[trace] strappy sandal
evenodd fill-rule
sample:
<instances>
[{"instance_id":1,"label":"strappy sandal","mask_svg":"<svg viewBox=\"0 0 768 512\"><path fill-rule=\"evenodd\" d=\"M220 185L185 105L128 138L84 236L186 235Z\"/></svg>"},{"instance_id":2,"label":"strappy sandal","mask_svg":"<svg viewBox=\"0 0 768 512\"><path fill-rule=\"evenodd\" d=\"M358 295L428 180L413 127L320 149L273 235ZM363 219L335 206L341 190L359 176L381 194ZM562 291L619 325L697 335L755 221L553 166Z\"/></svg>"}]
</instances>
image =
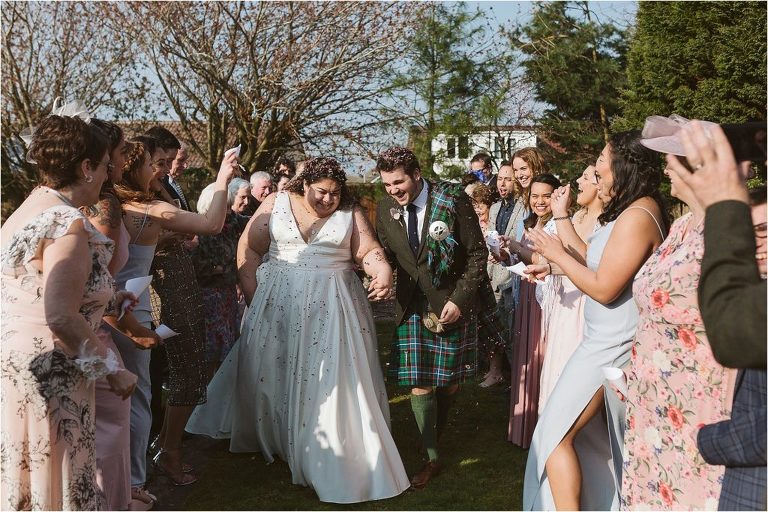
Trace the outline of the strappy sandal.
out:
<instances>
[{"instance_id":1,"label":"strappy sandal","mask_svg":"<svg viewBox=\"0 0 768 512\"><path fill-rule=\"evenodd\" d=\"M161 449L153 459L153 464L158 473L165 475L175 486L186 486L194 483L198 480L193 474L184 471L184 463L180 464L180 471L176 472L173 472L161 462L162 456L174 453L179 453L181 450L163 450ZM191 470L191 466L187 465L187 467Z\"/></svg>"}]
</instances>

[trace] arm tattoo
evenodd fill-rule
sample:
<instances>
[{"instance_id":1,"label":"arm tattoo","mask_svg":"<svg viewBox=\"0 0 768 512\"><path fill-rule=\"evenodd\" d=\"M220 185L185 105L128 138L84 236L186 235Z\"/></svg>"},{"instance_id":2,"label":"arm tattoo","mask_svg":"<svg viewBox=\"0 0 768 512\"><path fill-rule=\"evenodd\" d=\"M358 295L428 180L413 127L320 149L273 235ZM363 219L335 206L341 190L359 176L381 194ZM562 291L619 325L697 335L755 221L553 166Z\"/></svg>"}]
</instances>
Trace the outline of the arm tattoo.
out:
<instances>
[{"instance_id":1,"label":"arm tattoo","mask_svg":"<svg viewBox=\"0 0 768 512\"><path fill-rule=\"evenodd\" d=\"M118 199L111 195L108 195L99 201L95 210L95 214L92 218L96 220L101 226L108 226L113 229L118 228L122 219L122 210Z\"/></svg>"}]
</instances>

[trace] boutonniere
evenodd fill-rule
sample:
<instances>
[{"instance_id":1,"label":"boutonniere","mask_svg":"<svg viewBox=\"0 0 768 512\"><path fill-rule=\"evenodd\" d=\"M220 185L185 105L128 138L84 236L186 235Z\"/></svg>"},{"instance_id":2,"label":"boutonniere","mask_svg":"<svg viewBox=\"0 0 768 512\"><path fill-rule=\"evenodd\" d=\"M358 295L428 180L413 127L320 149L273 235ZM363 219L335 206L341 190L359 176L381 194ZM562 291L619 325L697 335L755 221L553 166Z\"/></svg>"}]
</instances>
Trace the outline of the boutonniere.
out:
<instances>
[{"instance_id":1,"label":"boutonniere","mask_svg":"<svg viewBox=\"0 0 768 512\"><path fill-rule=\"evenodd\" d=\"M395 207L389 209L392 218L396 221L401 221L403 218L403 213L401 209L399 208L393 208Z\"/></svg>"}]
</instances>

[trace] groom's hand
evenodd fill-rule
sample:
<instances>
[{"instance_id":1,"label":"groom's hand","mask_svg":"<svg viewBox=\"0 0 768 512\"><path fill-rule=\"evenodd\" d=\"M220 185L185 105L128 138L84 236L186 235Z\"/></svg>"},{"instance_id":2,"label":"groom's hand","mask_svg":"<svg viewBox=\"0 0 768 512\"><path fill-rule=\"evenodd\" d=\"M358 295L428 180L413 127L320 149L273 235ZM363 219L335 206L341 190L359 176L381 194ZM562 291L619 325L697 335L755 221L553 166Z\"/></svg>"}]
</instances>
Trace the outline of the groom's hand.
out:
<instances>
[{"instance_id":1,"label":"groom's hand","mask_svg":"<svg viewBox=\"0 0 768 512\"><path fill-rule=\"evenodd\" d=\"M445 305L443 309L440 317L439 322L443 324L450 324L458 321L461 316L460 308L454 303L449 300Z\"/></svg>"}]
</instances>

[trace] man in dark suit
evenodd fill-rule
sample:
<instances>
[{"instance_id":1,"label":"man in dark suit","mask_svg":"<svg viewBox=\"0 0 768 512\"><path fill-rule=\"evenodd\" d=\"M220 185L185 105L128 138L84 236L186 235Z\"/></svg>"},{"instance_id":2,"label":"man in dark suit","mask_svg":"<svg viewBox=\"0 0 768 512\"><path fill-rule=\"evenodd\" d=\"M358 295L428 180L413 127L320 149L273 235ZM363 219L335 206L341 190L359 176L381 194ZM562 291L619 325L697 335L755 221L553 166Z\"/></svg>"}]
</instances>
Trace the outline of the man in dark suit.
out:
<instances>
[{"instance_id":1,"label":"man in dark suit","mask_svg":"<svg viewBox=\"0 0 768 512\"><path fill-rule=\"evenodd\" d=\"M746 181L748 165L736 162L730 144L719 126L709 127L707 132L700 123L693 122L679 130L678 137L688 161L695 172L691 172L674 157L668 157L668 169L690 188L706 211L704 233L705 249L699 286L699 299L701 314L715 359L726 367L741 368L737 376L731 419L701 427L698 436L698 446L703 457L709 464L726 466L719 504L719 510L766 510L766 410L766 321L766 284L755 260L756 248L754 227L749 208Z\"/></svg>"},{"instance_id":2,"label":"man in dark suit","mask_svg":"<svg viewBox=\"0 0 768 512\"><path fill-rule=\"evenodd\" d=\"M411 407L429 460L410 482L414 488L422 488L442 470L436 442L447 423L448 413L460 383L475 375L477 362L477 297L484 278L487 251L477 217L466 194L456 185L428 181L422 178L418 160L409 149L395 147L383 152L378 158L376 167L389 196L380 201L377 211L377 231L379 239L397 271L396 305L397 327L392 346L389 376L396 379L400 385L411 387Z\"/></svg>"}]
</instances>

